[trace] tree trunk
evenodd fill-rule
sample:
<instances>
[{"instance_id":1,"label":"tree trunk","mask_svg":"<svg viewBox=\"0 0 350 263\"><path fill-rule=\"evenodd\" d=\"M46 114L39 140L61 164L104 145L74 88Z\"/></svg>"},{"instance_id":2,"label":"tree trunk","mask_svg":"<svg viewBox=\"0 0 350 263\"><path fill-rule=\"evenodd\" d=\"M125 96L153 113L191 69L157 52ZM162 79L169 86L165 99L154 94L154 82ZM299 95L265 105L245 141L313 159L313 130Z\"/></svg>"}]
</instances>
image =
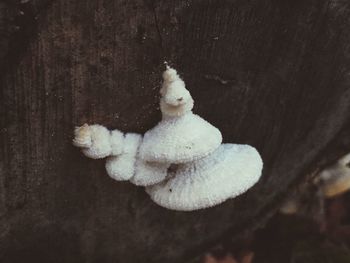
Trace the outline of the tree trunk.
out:
<instances>
[{"instance_id":1,"label":"tree trunk","mask_svg":"<svg viewBox=\"0 0 350 263\"><path fill-rule=\"evenodd\" d=\"M349 131L350 99L350 1L303 0L263 1L244 0L201 1L103 0L20 0L0 2L1 123L0 204L1 223L0 248L0 262L184 262L226 235L236 236L263 224L297 182L314 169L335 159L350 149ZM178 70L195 100L194 112L220 129L226 142L251 144L259 150L264 161L263 176L257 185L243 195L212 208L191 212L178 212L167 210L153 203L143 189L130 184L113 181L105 172L104 161L87 159L71 143L74 127L86 123L97 123L126 132L144 133L160 120L158 103L160 80L164 59Z\"/></svg>"}]
</instances>

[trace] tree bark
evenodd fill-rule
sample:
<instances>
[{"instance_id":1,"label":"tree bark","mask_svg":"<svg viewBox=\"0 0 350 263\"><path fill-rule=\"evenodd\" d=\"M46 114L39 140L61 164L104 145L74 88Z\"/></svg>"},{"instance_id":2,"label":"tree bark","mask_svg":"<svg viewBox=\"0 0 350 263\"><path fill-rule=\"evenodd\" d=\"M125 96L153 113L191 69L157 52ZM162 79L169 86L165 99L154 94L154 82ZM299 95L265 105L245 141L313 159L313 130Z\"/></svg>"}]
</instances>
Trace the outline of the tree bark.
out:
<instances>
[{"instance_id":1,"label":"tree bark","mask_svg":"<svg viewBox=\"0 0 350 263\"><path fill-rule=\"evenodd\" d=\"M1 129L0 198L0 260L4 262L184 262L226 235L236 236L263 224L297 182L301 181L307 173L337 158L350 148L349 132L350 128L350 5L348 1L304 0L262 1L244 0L203 1L101 0L24 0L16 2L6 1L0 4ZM74 127L86 123L97 123L126 132L144 133L160 120L158 103L160 80L164 59L178 70L195 100L195 112L220 129L226 142L251 144L259 150L264 161L263 176L259 183L245 194L213 208L192 212L178 212L167 210L154 204L143 190L130 184L113 181L105 172L104 161L86 159L71 143Z\"/></svg>"}]
</instances>

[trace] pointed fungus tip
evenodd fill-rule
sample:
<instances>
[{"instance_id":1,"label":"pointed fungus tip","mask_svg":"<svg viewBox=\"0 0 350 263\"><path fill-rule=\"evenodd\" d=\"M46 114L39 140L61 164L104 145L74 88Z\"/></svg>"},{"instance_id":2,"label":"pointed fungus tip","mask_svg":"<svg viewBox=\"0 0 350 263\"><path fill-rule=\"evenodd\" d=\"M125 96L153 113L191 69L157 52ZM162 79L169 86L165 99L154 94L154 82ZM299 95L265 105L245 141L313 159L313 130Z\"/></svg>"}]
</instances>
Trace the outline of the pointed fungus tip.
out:
<instances>
[{"instance_id":1,"label":"pointed fungus tip","mask_svg":"<svg viewBox=\"0 0 350 263\"><path fill-rule=\"evenodd\" d=\"M164 82L173 82L177 80L181 80L181 79L178 74L176 70L173 68L167 65L166 64L166 69L163 73L163 78Z\"/></svg>"},{"instance_id":2,"label":"pointed fungus tip","mask_svg":"<svg viewBox=\"0 0 350 263\"><path fill-rule=\"evenodd\" d=\"M171 67L169 66L167 61L164 61L164 64L167 70L168 69Z\"/></svg>"}]
</instances>

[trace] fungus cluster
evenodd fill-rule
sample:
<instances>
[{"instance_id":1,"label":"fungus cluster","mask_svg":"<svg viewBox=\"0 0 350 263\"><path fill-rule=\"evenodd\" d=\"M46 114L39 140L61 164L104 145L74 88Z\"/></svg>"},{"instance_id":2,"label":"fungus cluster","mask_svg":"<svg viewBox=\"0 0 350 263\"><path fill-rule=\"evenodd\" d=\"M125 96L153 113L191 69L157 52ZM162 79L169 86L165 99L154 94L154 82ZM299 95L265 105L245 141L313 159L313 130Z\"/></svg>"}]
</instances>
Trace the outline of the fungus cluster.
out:
<instances>
[{"instance_id":1,"label":"fungus cluster","mask_svg":"<svg viewBox=\"0 0 350 263\"><path fill-rule=\"evenodd\" d=\"M82 149L83 154L93 159L106 158L106 169L109 176L118 181L128 180L135 185L144 186L151 199L159 205L169 209L185 211L195 210L210 207L241 194L254 185L260 177L263 164L262 160L256 149L248 145L230 144L222 144L222 135L218 129L197 115L193 114L192 110L194 102L183 81L174 69L167 66L166 70L163 74L163 82L161 90L160 108L162 113L162 120L153 128L142 135L131 133L123 133L118 130L110 131L100 125L84 125L75 129L74 145Z\"/></svg>"}]
</instances>

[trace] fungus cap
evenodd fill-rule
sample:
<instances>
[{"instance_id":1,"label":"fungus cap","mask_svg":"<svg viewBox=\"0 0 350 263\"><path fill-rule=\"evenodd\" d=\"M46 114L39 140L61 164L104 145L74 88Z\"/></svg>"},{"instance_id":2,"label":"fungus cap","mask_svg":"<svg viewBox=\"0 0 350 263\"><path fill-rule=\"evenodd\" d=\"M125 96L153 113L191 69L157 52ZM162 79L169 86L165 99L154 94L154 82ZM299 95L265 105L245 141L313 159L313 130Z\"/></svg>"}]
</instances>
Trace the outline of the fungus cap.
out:
<instances>
[{"instance_id":1,"label":"fungus cap","mask_svg":"<svg viewBox=\"0 0 350 263\"><path fill-rule=\"evenodd\" d=\"M83 154L90 158L97 159L104 158L110 155L112 149L110 141L110 132L103 126L97 124L91 125L84 124L84 125L75 129L75 137L73 141L73 144L78 147L81 147Z\"/></svg>"},{"instance_id":2,"label":"fungus cap","mask_svg":"<svg viewBox=\"0 0 350 263\"><path fill-rule=\"evenodd\" d=\"M147 186L156 184L162 181L166 178L167 174L168 167L171 165L164 163L146 162L139 158L136 161L135 174L130 180L130 182L136 185L141 186Z\"/></svg>"},{"instance_id":3,"label":"fungus cap","mask_svg":"<svg viewBox=\"0 0 350 263\"><path fill-rule=\"evenodd\" d=\"M73 145L77 147L86 148L90 147L92 145L91 134L90 128L88 124L85 123L85 124L79 127L75 127L74 134Z\"/></svg>"},{"instance_id":4,"label":"fungus cap","mask_svg":"<svg viewBox=\"0 0 350 263\"><path fill-rule=\"evenodd\" d=\"M124 148L124 139L125 139L124 135L121 131L117 130L114 130L110 131L110 139L111 151L111 155L114 156L118 155L122 153Z\"/></svg>"},{"instance_id":5,"label":"fungus cap","mask_svg":"<svg viewBox=\"0 0 350 263\"><path fill-rule=\"evenodd\" d=\"M82 148L82 151L87 157L95 159L104 158L110 155L118 155L122 152L124 143L124 137L123 133L118 130L109 131L108 129L101 125L96 124L92 125L85 124L75 128L75 137L73 140L73 145Z\"/></svg>"},{"instance_id":6,"label":"fungus cap","mask_svg":"<svg viewBox=\"0 0 350 263\"><path fill-rule=\"evenodd\" d=\"M189 113L180 117L168 118L164 119L153 128L147 132L144 136L143 142L140 147L140 152L139 156L145 161L167 163L183 163L199 159L205 157L219 147L222 141L222 135L218 129L197 115Z\"/></svg>"},{"instance_id":7,"label":"fungus cap","mask_svg":"<svg viewBox=\"0 0 350 263\"><path fill-rule=\"evenodd\" d=\"M142 139L142 135L131 133L127 133L124 139L124 143L123 152L116 156L111 156L107 158L105 166L107 171L108 175L112 178L119 181L128 180L134 176L135 172L135 167L137 152Z\"/></svg>"},{"instance_id":8,"label":"fungus cap","mask_svg":"<svg viewBox=\"0 0 350 263\"><path fill-rule=\"evenodd\" d=\"M325 196L329 198L342 194L350 189L350 169L349 165L350 161L350 153L341 158L333 165L327 168L320 173L320 177L323 181L322 189Z\"/></svg>"},{"instance_id":9,"label":"fungus cap","mask_svg":"<svg viewBox=\"0 0 350 263\"><path fill-rule=\"evenodd\" d=\"M151 199L159 205L172 210L189 211L210 207L216 205L245 192L257 182L260 177L263 164L260 156L256 149L248 145L226 144L222 144L214 153L200 160L187 164L179 165L177 171L169 175L168 179L158 184L146 188L147 193L150 195Z\"/></svg>"},{"instance_id":10,"label":"fungus cap","mask_svg":"<svg viewBox=\"0 0 350 263\"><path fill-rule=\"evenodd\" d=\"M163 115L168 116L180 116L185 114L191 111L193 107L194 103L189 91L185 88L185 84L183 80L179 76L176 70L167 66L167 68L163 74L163 82L162 87L160 91L161 96L160 103L160 108Z\"/></svg>"}]
</instances>

